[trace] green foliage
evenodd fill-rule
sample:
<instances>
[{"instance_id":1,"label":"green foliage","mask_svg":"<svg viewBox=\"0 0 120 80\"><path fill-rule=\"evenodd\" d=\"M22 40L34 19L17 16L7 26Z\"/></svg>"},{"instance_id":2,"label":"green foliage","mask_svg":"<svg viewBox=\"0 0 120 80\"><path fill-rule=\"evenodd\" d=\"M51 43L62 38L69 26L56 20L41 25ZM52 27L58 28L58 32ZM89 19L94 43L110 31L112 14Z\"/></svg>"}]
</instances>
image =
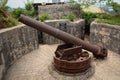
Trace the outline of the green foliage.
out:
<instances>
[{"instance_id":1,"label":"green foliage","mask_svg":"<svg viewBox=\"0 0 120 80\"><path fill-rule=\"evenodd\" d=\"M25 4L25 9L21 8L17 8L12 11L12 14L14 18L19 18L21 14L23 14L30 17L34 17L35 15L35 11L32 4L33 2L34 1L27 0L27 2Z\"/></svg>"},{"instance_id":2,"label":"green foliage","mask_svg":"<svg viewBox=\"0 0 120 80\"><path fill-rule=\"evenodd\" d=\"M0 21L1 25L0 23L0 29L3 28L5 28L15 26L18 24L17 20L11 17L7 18L3 17L1 19L0 17Z\"/></svg>"},{"instance_id":3,"label":"green foliage","mask_svg":"<svg viewBox=\"0 0 120 80\"><path fill-rule=\"evenodd\" d=\"M8 1L9 0L0 0L0 9L5 10L6 10L10 7L6 6L6 5Z\"/></svg>"},{"instance_id":4,"label":"green foliage","mask_svg":"<svg viewBox=\"0 0 120 80\"><path fill-rule=\"evenodd\" d=\"M96 13L86 12L82 12L82 18L86 19L85 20L85 33L89 35L90 33L90 25L92 21L96 18L98 19L97 22L102 23L106 23L114 25L120 25L120 13L118 16L118 14L114 16L114 15L103 13Z\"/></svg>"},{"instance_id":5,"label":"green foliage","mask_svg":"<svg viewBox=\"0 0 120 80\"><path fill-rule=\"evenodd\" d=\"M119 4L116 2L112 2L114 1L106 3L110 6L112 6L113 9L116 13L120 13L120 4Z\"/></svg>"},{"instance_id":6,"label":"green foliage","mask_svg":"<svg viewBox=\"0 0 120 80\"><path fill-rule=\"evenodd\" d=\"M75 17L76 18L74 14L69 14L65 17L71 21L74 21Z\"/></svg>"},{"instance_id":7,"label":"green foliage","mask_svg":"<svg viewBox=\"0 0 120 80\"><path fill-rule=\"evenodd\" d=\"M85 12L82 14L84 19L85 19L86 24L85 24L88 29L91 23L94 19L95 18L99 19L96 21L99 23L106 23L114 25L120 25L120 14L113 15L109 14L101 13L93 13L89 12Z\"/></svg>"},{"instance_id":8,"label":"green foliage","mask_svg":"<svg viewBox=\"0 0 120 80\"><path fill-rule=\"evenodd\" d=\"M87 12L83 12L82 14L82 18L84 18L86 23L86 25L90 25L90 23L95 19L93 18L104 19L112 19L113 16L111 14L101 13L97 13Z\"/></svg>"},{"instance_id":9,"label":"green foliage","mask_svg":"<svg viewBox=\"0 0 120 80\"><path fill-rule=\"evenodd\" d=\"M9 7L7 6L6 5L8 1L9 0L0 0L0 30L1 28L5 28L9 27L14 26L18 23L17 20L16 20L13 18L12 18L10 13L8 12L7 11Z\"/></svg>"},{"instance_id":10,"label":"green foliage","mask_svg":"<svg viewBox=\"0 0 120 80\"><path fill-rule=\"evenodd\" d=\"M80 12L81 12L82 19L83 17L85 20L85 24L86 22L85 27L85 33L89 35L90 31L90 26L91 22L95 19L93 18L97 18L100 20L97 22L102 22L112 24L118 24L119 26L120 21L120 17L118 18L119 17L114 18L114 16L109 14L104 14L106 13L102 14L104 13L100 14L102 13L97 13L85 12L81 10ZM100 5L105 2L106 3L110 6L112 6L114 11L118 14L120 14L120 4L117 3L112 0L83 0L82 3L79 4L82 6L79 6L83 9L90 6L91 5L95 4L96 3L100 3ZM100 7L102 8L101 5ZM119 16L120 16L120 15L116 15Z\"/></svg>"},{"instance_id":11,"label":"green foliage","mask_svg":"<svg viewBox=\"0 0 120 80\"><path fill-rule=\"evenodd\" d=\"M90 26L91 22L95 19L94 18L98 17L96 16L97 14L96 13L88 12L82 12L81 15L82 13L82 18L85 19L85 34L89 35L90 33Z\"/></svg>"},{"instance_id":12,"label":"green foliage","mask_svg":"<svg viewBox=\"0 0 120 80\"><path fill-rule=\"evenodd\" d=\"M32 11L26 11L25 10L24 15L28 16L33 17L35 16L34 12L35 13L32 9Z\"/></svg>"},{"instance_id":13,"label":"green foliage","mask_svg":"<svg viewBox=\"0 0 120 80\"><path fill-rule=\"evenodd\" d=\"M74 21L75 17L76 18L74 14L68 14L67 16L63 16L62 19L67 19L71 21Z\"/></svg>"},{"instance_id":14,"label":"green foliage","mask_svg":"<svg viewBox=\"0 0 120 80\"><path fill-rule=\"evenodd\" d=\"M82 12L82 18L84 18L86 23L86 25L90 25L90 23L94 20L92 19L97 17L97 14L96 13L88 12Z\"/></svg>"},{"instance_id":15,"label":"green foliage","mask_svg":"<svg viewBox=\"0 0 120 80\"><path fill-rule=\"evenodd\" d=\"M17 18L21 16L20 15L25 13L25 10L21 8L17 8L13 10L12 13L13 17Z\"/></svg>"},{"instance_id":16,"label":"green foliage","mask_svg":"<svg viewBox=\"0 0 120 80\"><path fill-rule=\"evenodd\" d=\"M106 23L114 25L120 25L120 14L116 14L114 15L102 13L103 14L96 14L96 18L98 19L97 22L100 23Z\"/></svg>"},{"instance_id":17,"label":"green foliage","mask_svg":"<svg viewBox=\"0 0 120 80\"><path fill-rule=\"evenodd\" d=\"M97 22L100 23L105 23L113 25L120 25L120 17L112 17L112 19L98 19Z\"/></svg>"},{"instance_id":18,"label":"green foliage","mask_svg":"<svg viewBox=\"0 0 120 80\"><path fill-rule=\"evenodd\" d=\"M33 5L33 0L32 1L28 0L27 1L25 4L25 9L29 11L32 10L33 10L33 6L32 3Z\"/></svg>"},{"instance_id":19,"label":"green foliage","mask_svg":"<svg viewBox=\"0 0 120 80\"><path fill-rule=\"evenodd\" d=\"M112 19L113 16L111 14L101 13L97 13L96 17L99 19Z\"/></svg>"},{"instance_id":20,"label":"green foliage","mask_svg":"<svg viewBox=\"0 0 120 80\"><path fill-rule=\"evenodd\" d=\"M70 0L70 3L76 3L76 1L74 0Z\"/></svg>"},{"instance_id":21,"label":"green foliage","mask_svg":"<svg viewBox=\"0 0 120 80\"><path fill-rule=\"evenodd\" d=\"M41 20L41 22L45 22L43 21L48 20L50 19L50 16L47 14L42 14L44 15L39 16L39 20Z\"/></svg>"},{"instance_id":22,"label":"green foliage","mask_svg":"<svg viewBox=\"0 0 120 80\"><path fill-rule=\"evenodd\" d=\"M33 2L35 1L31 0L27 0L27 2L25 4L25 8L24 15L31 16L29 17L34 17L36 15L34 14L35 12L33 5Z\"/></svg>"}]
</instances>

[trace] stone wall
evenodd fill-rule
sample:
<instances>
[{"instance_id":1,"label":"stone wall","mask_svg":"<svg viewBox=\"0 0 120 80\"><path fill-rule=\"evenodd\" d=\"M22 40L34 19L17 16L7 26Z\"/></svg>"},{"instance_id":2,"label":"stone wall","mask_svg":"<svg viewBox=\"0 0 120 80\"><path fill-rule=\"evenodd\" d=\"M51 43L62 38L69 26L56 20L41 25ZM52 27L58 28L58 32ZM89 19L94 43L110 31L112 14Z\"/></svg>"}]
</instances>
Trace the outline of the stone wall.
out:
<instances>
[{"instance_id":1,"label":"stone wall","mask_svg":"<svg viewBox=\"0 0 120 80\"><path fill-rule=\"evenodd\" d=\"M55 5L51 5L41 6L43 5L38 6L38 11L39 15L42 15L46 13L50 16L51 19L61 19L62 17L67 15L71 13L76 15L77 18L81 17L80 16L80 9L79 8L75 8L68 6L70 5L64 4L53 4Z\"/></svg>"},{"instance_id":2,"label":"stone wall","mask_svg":"<svg viewBox=\"0 0 120 80\"><path fill-rule=\"evenodd\" d=\"M45 23L53 27L64 31L71 34L72 35L77 36L75 37L82 38L83 40L84 36L84 29L85 25L84 27L85 23L83 19L80 19L80 20L73 22L72 22L68 20L47 20ZM43 43L51 44L55 44L62 43L62 41L51 36L47 34L43 33Z\"/></svg>"},{"instance_id":3,"label":"stone wall","mask_svg":"<svg viewBox=\"0 0 120 80\"><path fill-rule=\"evenodd\" d=\"M11 27L13 28L4 29L0 30L0 78L2 77L2 73L5 71L6 71L7 68L16 60L25 54L28 53L33 50L38 48L38 38L37 31L35 29L28 27L24 25L20 25L22 26Z\"/></svg>"},{"instance_id":4,"label":"stone wall","mask_svg":"<svg viewBox=\"0 0 120 80\"><path fill-rule=\"evenodd\" d=\"M95 21L93 22L92 23L90 27L90 42L93 44L97 44L105 47L115 52L120 54L120 26L114 25L104 24L96 23Z\"/></svg>"}]
</instances>

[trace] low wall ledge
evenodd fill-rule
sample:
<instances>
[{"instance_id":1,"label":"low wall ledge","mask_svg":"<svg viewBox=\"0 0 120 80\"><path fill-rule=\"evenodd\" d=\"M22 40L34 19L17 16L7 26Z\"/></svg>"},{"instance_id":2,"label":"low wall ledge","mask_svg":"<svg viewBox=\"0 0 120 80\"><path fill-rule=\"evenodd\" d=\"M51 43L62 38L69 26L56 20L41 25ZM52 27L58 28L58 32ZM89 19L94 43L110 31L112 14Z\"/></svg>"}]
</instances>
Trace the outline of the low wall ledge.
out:
<instances>
[{"instance_id":1,"label":"low wall ledge","mask_svg":"<svg viewBox=\"0 0 120 80\"><path fill-rule=\"evenodd\" d=\"M97 21L93 21L91 24L91 26L94 25L102 25L100 26L105 28L106 27L107 28L116 29L120 30L120 26L119 25L115 25L104 23L98 23Z\"/></svg>"},{"instance_id":2,"label":"low wall ledge","mask_svg":"<svg viewBox=\"0 0 120 80\"><path fill-rule=\"evenodd\" d=\"M20 25L19 25L12 27L8 28L0 29L0 33L1 33L12 30L18 28L20 28L26 25L22 24Z\"/></svg>"}]
</instances>

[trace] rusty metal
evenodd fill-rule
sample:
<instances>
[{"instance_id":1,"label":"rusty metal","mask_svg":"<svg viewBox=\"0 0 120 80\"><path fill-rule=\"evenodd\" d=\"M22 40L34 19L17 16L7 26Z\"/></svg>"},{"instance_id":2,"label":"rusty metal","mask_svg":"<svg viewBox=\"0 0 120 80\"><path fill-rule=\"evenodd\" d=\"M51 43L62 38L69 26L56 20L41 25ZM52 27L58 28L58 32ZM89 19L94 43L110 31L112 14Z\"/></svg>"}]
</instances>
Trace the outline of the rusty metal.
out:
<instances>
[{"instance_id":1,"label":"rusty metal","mask_svg":"<svg viewBox=\"0 0 120 80\"><path fill-rule=\"evenodd\" d=\"M97 58L102 58L107 57L107 49L99 46L90 44L85 42L85 41L82 40L67 33L58 29L56 29L48 25L41 22L35 20L23 15L21 15L19 19L19 21L23 23L36 29L42 32L44 32L57 38L67 43L71 43L75 45L82 45L82 48L89 51L93 53L93 55Z\"/></svg>"},{"instance_id":2,"label":"rusty metal","mask_svg":"<svg viewBox=\"0 0 120 80\"><path fill-rule=\"evenodd\" d=\"M89 52L83 51L82 50L82 46L76 46L72 44L65 44L63 45L59 45L56 51L55 50L55 55L53 64L57 70L62 72L69 73L79 73L84 71L91 67L91 58L89 54L87 53Z\"/></svg>"}]
</instances>

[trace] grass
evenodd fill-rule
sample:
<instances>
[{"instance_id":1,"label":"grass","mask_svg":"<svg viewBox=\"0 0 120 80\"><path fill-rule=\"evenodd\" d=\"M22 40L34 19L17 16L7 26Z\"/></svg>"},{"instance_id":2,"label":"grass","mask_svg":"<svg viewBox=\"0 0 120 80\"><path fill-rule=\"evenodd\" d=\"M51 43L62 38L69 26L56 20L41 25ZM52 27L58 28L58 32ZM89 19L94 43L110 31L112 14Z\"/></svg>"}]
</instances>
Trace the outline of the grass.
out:
<instances>
[{"instance_id":1,"label":"grass","mask_svg":"<svg viewBox=\"0 0 120 80\"><path fill-rule=\"evenodd\" d=\"M11 17L7 18L2 17L0 20L0 29L4 28L13 27L11 26L16 26L18 24L17 20Z\"/></svg>"},{"instance_id":2,"label":"grass","mask_svg":"<svg viewBox=\"0 0 120 80\"><path fill-rule=\"evenodd\" d=\"M114 17L110 19L98 19L97 22L100 23L105 23L113 25L119 25L120 27L120 17Z\"/></svg>"},{"instance_id":3,"label":"grass","mask_svg":"<svg viewBox=\"0 0 120 80\"><path fill-rule=\"evenodd\" d=\"M62 19L67 19L71 21L74 21L76 18L77 17L73 14L69 14L66 16L62 16Z\"/></svg>"},{"instance_id":4,"label":"grass","mask_svg":"<svg viewBox=\"0 0 120 80\"><path fill-rule=\"evenodd\" d=\"M43 21L48 20L50 19L50 16L47 14L42 14L44 15L39 16L39 20L41 20L41 22L45 22Z\"/></svg>"}]
</instances>

